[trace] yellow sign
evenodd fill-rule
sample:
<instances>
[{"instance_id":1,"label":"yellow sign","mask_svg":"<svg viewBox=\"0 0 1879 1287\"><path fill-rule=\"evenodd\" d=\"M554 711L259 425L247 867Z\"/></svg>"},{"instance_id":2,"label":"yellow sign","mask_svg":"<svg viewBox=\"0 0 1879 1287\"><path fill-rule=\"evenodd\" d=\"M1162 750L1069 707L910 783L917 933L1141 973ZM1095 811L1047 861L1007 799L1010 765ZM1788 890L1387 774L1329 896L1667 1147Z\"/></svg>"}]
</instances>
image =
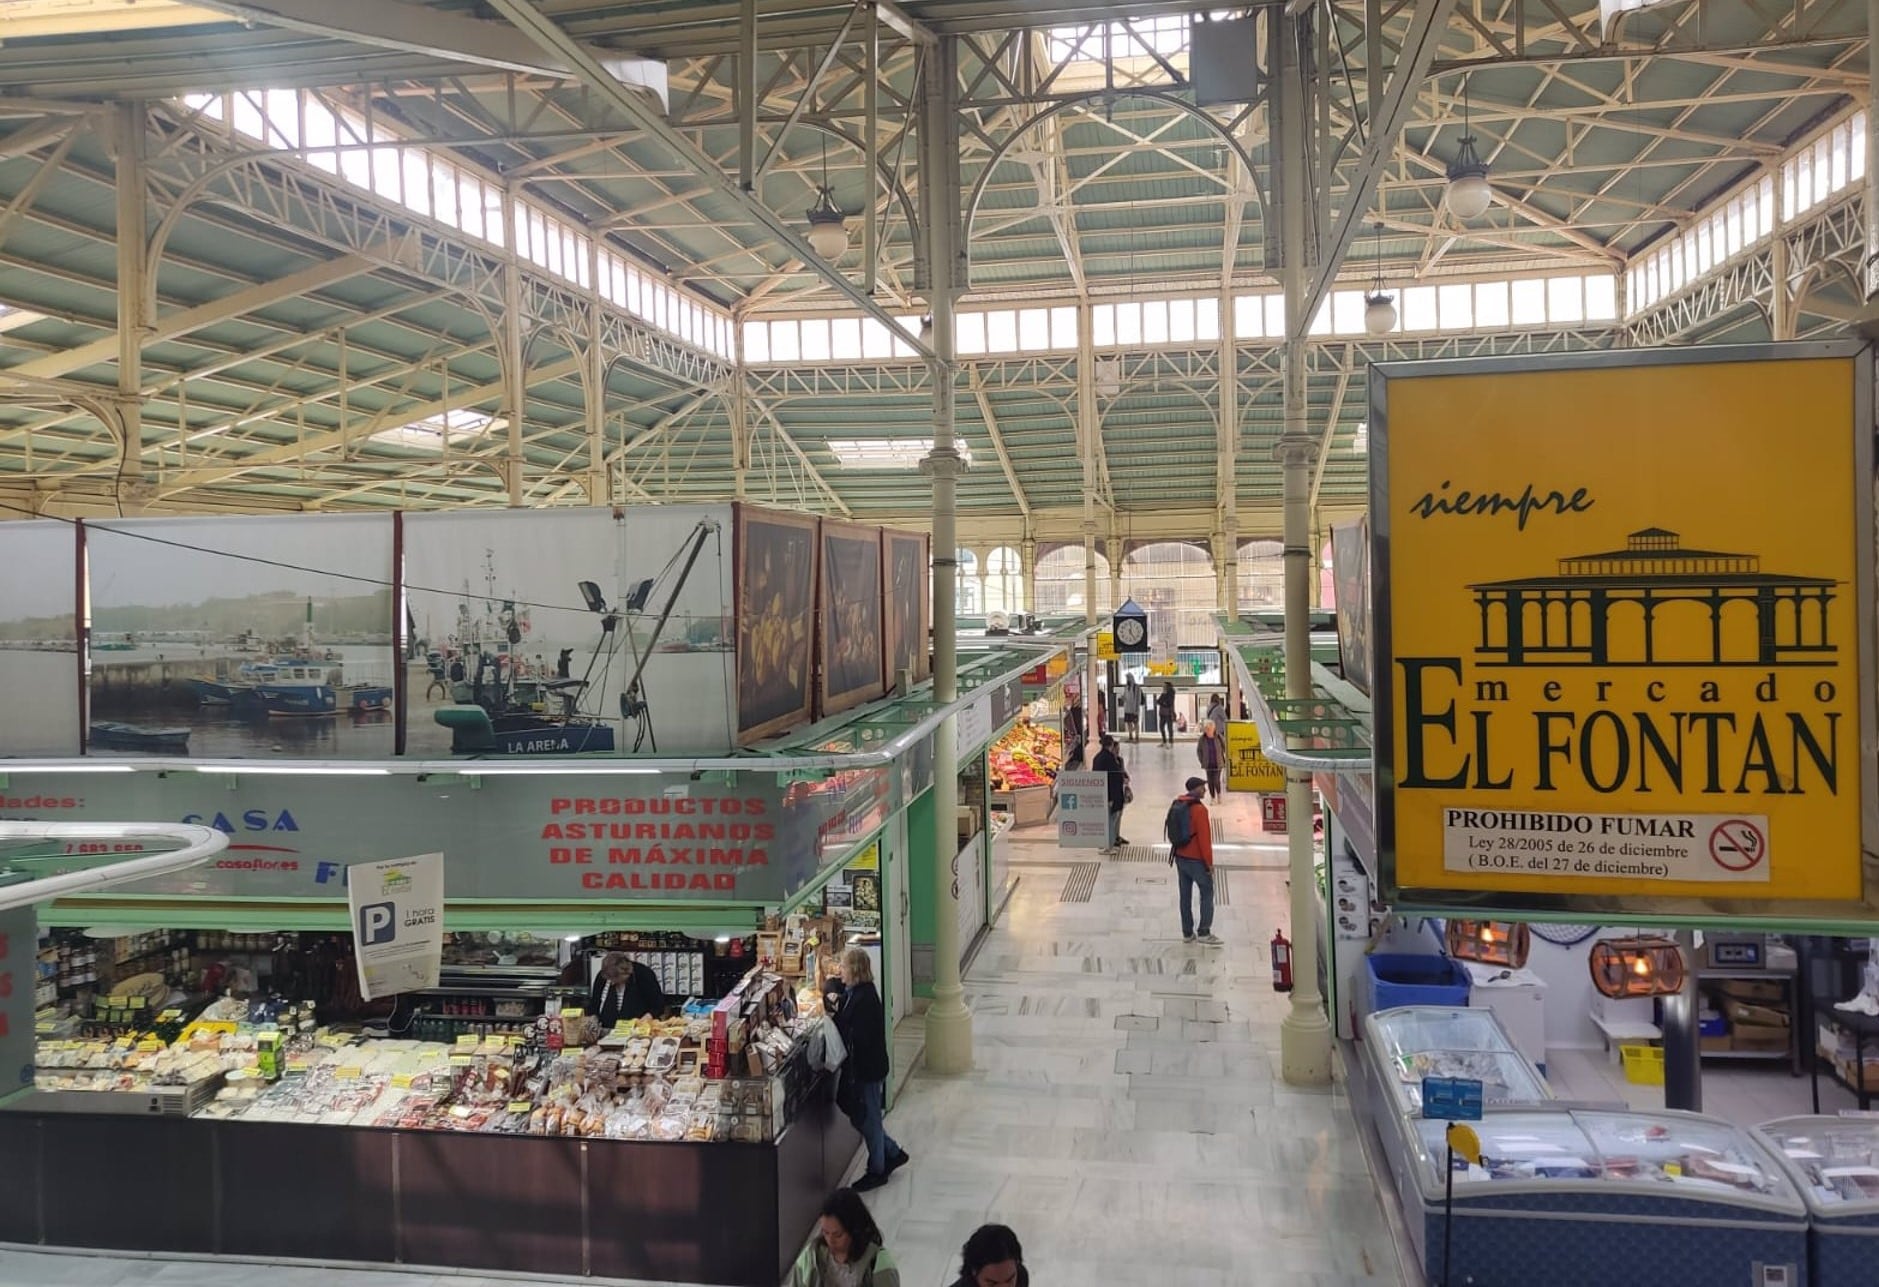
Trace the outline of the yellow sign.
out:
<instances>
[{"instance_id":1,"label":"yellow sign","mask_svg":"<svg viewBox=\"0 0 1879 1287\"><path fill-rule=\"evenodd\" d=\"M1859 551L1870 546L1870 465L1856 425L1856 389L1872 382L1870 360L1847 345L1820 357L1727 361L1701 351L1618 354L1577 370L1532 360L1460 371L1380 368L1384 480L1372 521L1389 562L1379 596L1378 752L1380 849L1393 856L1397 888L1603 898L1607 910L1672 910L1671 901L1861 900L1862 723L1871 677L1861 677L1861 624L1871 616Z\"/></svg>"},{"instance_id":2,"label":"yellow sign","mask_svg":"<svg viewBox=\"0 0 1879 1287\"><path fill-rule=\"evenodd\" d=\"M1253 722L1228 720L1226 729L1227 785L1232 791L1277 792L1286 790L1285 770L1263 755L1257 726Z\"/></svg>"},{"instance_id":3,"label":"yellow sign","mask_svg":"<svg viewBox=\"0 0 1879 1287\"><path fill-rule=\"evenodd\" d=\"M1112 631L1100 631L1095 635L1094 653L1096 661L1109 662L1120 660Z\"/></svg>"}]
</instances>

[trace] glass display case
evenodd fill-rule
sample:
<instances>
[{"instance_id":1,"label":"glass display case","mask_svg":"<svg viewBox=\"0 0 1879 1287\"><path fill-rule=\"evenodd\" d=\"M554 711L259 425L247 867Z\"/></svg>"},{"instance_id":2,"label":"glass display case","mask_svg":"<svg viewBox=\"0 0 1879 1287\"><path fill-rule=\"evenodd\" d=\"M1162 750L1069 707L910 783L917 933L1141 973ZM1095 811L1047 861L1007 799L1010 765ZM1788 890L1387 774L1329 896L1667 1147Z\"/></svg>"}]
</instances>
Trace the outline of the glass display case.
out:
<instances>
[{"instance_id":1,"label":"glass display case","mask_svg":"<svg viewBox=\"0 0 1879 1287\"><path fill-rule=\"evenodd\" d=\"M1395 1113L1418 1117L1422 1106L1422 1084L1424 1077L1455 1077L1481 1080L1486 1104L1503 1106L1547 1103L1553 1096L1543 1077L1515 1047L1491 1011L1470 1008L1407 1007L1370 1014L1363 1022L1374 1084L1382 1102L1392 1103Z\"/></svg>"},{"instance_id":2,"label":"glass display case","mask_svg":"<svg viewBox=\"0 0 1879 1287\"><path fill-rule=\"evenodd\" d=\"M1444 1281L1445 1183L1452 1165L1452 1282L1519 1282L1525 1287L1566 1287L1593 1282L1650 1282L1656 1287L1710 1287L1721 1282L1790 1287L1806 1282L1808 1214L1798 1190L1772 1152L1750 1133L1716 1119L1681 1113L1599 1112L1534 1106L1490 1110L1473 1126L1481 1145L1479 1162L1449 1156L1445 1121L1398 1118L1407 1162L1397 1177L1407 1222L1430 1282Z\"/></svg>"},{"instance_id":3,"label":"glass display case","mask_svg":"<svg viewBox=\"0 0 1879 1287\"><path fill-rule=\"evenodd\" d=\"M1849 1117L1797 1117L1776 1120L1759 1127L1757 1133L1779 1157L1809 1208L1813 1259L1812 1287L1848 1287L1870 1283L1874 1275L1874 1254L1879 1236L1879 1120Z\"/></svg>"}]
</instances>

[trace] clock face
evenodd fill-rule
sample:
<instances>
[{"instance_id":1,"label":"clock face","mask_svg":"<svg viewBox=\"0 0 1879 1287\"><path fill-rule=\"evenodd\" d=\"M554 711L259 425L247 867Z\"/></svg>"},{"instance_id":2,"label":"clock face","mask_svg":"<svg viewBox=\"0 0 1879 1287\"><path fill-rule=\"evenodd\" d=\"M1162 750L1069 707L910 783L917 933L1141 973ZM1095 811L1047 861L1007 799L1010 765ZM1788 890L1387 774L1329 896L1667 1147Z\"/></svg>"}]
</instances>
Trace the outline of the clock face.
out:
<instances>
[{"instance_id":1,"label":"clock face","mask_svg":"<svg viewBox=\"0 0 1879 1287\"><path fill-rule=\"evenodd\" d=\"M1139 618L1125 618L1118 621L1115 626L1115 633L1118 643L1125 646L1135 647L1145 643L1146 631L1144 623Z\"/></svg>"}]
</instances>

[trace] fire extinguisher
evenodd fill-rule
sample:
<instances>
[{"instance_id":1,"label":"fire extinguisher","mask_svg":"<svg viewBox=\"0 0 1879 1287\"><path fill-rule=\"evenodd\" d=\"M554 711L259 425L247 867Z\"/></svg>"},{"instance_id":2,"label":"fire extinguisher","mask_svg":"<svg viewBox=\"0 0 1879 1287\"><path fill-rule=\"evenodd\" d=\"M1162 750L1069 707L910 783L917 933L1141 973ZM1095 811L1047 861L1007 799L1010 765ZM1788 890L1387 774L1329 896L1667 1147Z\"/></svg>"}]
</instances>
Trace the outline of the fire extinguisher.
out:
<instances>
[{"instance_id":1,"label":"fire extinguisher","mask_svg":"<svg viewBox=\"0 0 1879 1287\"><path fill-rule=\"evenodd\" d=\"M1270 944L1272 973L1272 985L1275 991L1283 993L1290 992L1293 988L1291 944L1281 930L1276 930Z\"/></svg>"}]
</instances>

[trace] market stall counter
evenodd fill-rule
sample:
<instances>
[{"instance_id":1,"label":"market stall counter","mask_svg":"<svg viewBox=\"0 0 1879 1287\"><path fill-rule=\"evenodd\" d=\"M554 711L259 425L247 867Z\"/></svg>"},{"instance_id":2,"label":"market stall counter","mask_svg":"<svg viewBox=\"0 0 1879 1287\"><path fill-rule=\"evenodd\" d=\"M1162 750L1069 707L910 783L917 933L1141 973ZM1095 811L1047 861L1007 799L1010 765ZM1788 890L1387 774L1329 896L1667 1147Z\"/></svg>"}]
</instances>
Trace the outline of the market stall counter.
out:
<instances>
[{"instance_id":1,"label":"market stall counter","mask_svg":"<svg viewBox=\"0 0 1879 1287\"><path fill-rule=\"evenodd\" d=\"M789 980L759 966L725 998L671 1018L622 1021L609 1033L575 1009L542 1015L509 1033L466 1034L444 1043L314 1025L310 1010L270 1010L260 1020L196 1019L172 1034L161 1016L141 1033L41 1040L34 1090L0 1111L0 1155L14 1161L0 1181L0 1241L125 1250L420 1264L455 1268L770 1287L788 1271L814 1224L818 1204L853 1162L860 1140L834 1105L816 1042L822 1021ZM112 1178L141 1177L142 1183L101 1183L106 1158Z\"/></svg>"},{"instance_id":2,"label":"market stall counter","mask_svg":"<svg viewBox=\"0 0 1879 1287\"><path fill-rule=\"evenodd\" d=\"M1453 1159L1453 1233L1444 1229L1444 1183L1450 1164L1443 1121L1401 1118L1415 1165L1404 1216L1430 1282L1518 1283L1525 1287L1577 1287L1589 1283L1649 1283L1664 1287L1714 1287L1718 1284L1806 1284L1808 1211L1777 1160L1745 1131L1718 1120L1682 1113L1615 1113L1535 1108L1492 1110L1473 1125L1482 1146L1479 1164ZM1443 1264L1445 1241L1453 1263Z\"/></svg>"},{"instance_id":3,"label":"market stall counter","mask_svg":"<svg viewBox=\"0 0 1879 1287\"><path fill-rule=\"evenodd\" d=\"M1807 1203L1810 1215L1811 1287L1860 1287L1873 1281L1879 1253L1879 1122L1858 1117L1793 1117L1766 1123L1755 1134L1783 1158L1790 1178Z\"/></svg>"}]
</instances>

